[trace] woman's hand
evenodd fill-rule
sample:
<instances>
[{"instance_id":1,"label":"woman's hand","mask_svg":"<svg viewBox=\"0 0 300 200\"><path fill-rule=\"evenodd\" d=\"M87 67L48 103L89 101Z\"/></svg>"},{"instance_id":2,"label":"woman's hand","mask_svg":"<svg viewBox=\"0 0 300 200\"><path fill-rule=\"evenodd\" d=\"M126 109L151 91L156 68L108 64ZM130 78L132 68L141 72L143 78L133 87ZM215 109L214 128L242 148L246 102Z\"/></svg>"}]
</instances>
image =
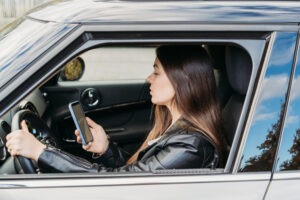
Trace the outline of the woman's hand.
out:
<instances>
[{"instance_id":1,"label":"woman's hand","mask_svg":"<svg viewBox=\"0 0 300 200\"><path fill-rule=\"evenodd\" d=\"M9 153L13 156L21 156L29 158L34 160L37 161L39 156L46 147L47 146L43 144L36 139L28 130L28 128L24 119L21 123L22 130L17 130L8 134L6 138L7 140L6 146L8 150Z\"/></svg>"},{"instance_id":2,"label":"woman's hand","mask_svg":"<svg viewBox=\"0 0 300 200\"><path fill-rule=\"evenodd\" d=\"M96 153L102 155L106 150L108 148L109 142L107 138L107 136L103 128L92 120L90 118L86 117L87 122L90 127L93 137L93 142L91 142L87 145L82 148L89 152ZM82 143L82 141L80 137L79 132L78 130L75 130L75 134L77 137L77 141L78 143Z\"/></svg>"}]
</instances>

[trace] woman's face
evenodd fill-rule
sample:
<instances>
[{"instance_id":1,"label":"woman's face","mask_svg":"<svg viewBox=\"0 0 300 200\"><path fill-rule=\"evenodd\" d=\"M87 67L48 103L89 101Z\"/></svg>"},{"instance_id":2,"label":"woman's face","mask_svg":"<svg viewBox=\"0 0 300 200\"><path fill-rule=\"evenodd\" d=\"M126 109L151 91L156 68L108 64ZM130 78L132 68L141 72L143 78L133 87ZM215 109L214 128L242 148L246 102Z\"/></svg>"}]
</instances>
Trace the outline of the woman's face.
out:
<instances>
[{"instance_id":1,"label":"woman's face","mask_svg":"<svg viewBox=\"0 0 300 200\"><path fill-rule=\"evenodd\" d=\"M158 58L156 58L153 67L154 67L154 71L147 77L147 80L150 84L150 95L153 96L151 100L153 104L160 105L164 105L168 107L171 107L172 103L172 101L175 95L175 91L163 68L163 67Z\"/></svg>"}]
</instances>

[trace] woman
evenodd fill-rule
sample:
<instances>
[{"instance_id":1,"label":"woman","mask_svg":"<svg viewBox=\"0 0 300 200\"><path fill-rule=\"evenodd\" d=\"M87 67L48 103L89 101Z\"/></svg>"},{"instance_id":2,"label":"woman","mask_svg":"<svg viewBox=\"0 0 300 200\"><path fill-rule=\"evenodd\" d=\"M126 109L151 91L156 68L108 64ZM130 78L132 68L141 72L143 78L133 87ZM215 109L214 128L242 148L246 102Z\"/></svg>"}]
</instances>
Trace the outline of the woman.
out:
<instances>
[{"instance_id":1,"label":"woman","mask_svg":"<svg viewBox=\"0 0 300 200\"><path fill-rule=\"evenodd\" d=\"M93 172L116 171L149 171L167 169L208 168L215 168L226 158L222 155L226 152L226 147L221 130L221 126L220 113L215 95L216 86L213 72L207 52L201 46L183 45L169 45L157 47L153 73L148 76L147 80L150 84L151 101L155 106L155 122L153 128L144 142L135 154L128 159L125 153L113 142L109 141L103 128L87 117L87 120L94 138L94 141L83 147L86 151L94 153L94 157L99 164L92 164L87 161L64 152L60 150L44 144L35 139L33 135L29 133L25 122L21 122L22 129L11 133L7 137L7 147L12 156L20 155L37 161L39 169L43 172ZM77 142L82 142L76 129Z\"/></svg>"}]
</instances>

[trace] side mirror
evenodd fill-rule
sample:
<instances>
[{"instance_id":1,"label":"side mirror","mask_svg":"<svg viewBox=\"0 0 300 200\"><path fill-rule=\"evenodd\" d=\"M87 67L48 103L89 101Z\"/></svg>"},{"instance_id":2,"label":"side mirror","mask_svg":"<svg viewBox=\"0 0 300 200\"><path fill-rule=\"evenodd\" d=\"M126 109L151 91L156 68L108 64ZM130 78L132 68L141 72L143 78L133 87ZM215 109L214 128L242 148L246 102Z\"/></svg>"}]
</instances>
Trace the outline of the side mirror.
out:
<instances>
[{"instance_id":1,"label":"side mirror","mask_svg":"<svg viewBox=\"0 0 300 200\"><path fill-rule=\"evenodd\" d=\"M74 81L80 79L82 76L85 68L85 64L82 58L78 57L76 57L67 63L64 67L60 75L61 80L66 81Z\"/></svg>"}]
</instances>

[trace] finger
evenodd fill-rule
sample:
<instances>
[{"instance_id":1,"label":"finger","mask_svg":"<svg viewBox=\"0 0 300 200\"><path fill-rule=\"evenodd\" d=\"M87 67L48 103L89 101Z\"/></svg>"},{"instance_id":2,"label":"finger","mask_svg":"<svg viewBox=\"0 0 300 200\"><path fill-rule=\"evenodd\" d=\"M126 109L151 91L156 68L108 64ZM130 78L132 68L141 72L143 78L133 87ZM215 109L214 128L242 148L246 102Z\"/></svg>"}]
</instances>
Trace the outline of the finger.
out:
<instances>
[{"instance_id":1,"label":"finger","mask_svg":"<svg viewBox=\"0 0 300 200\"><path fill-rule=\"evenodd\" d=\"M98 124L88 117L86 117L87 122L90 127L94 128L100 125L98 125Z\"/></svg>"},{"instance_id":2,"label":"finger","mask_svg":"<svg viewBox=\"0 0 300 200\"><path fill-rule=\"evenodd\" d=\"M23 130L27 132L29 132L28 127L25 120L22 120L21 125L22 130Z\"/></svg>"},{"instance_id":3,"label":"finger","mask_svg":"<svg viewBox=\"0 0 300 200\"><path fill-rule=\"evenodd\" d=\"M74 133L75 133L76 136L79 136L79 131L76 129Z\"/></svg>"},{"instance_id":4,"label":"finger","mask_svg":"<svg viewBox=\"0 0 300 200\"><path fill-rule=\"evenodd\" d=\"M6 144L7 148L10 144L11 146L12 141L13 142L15 134L14 136L14 133L10 133L10 134L6 136L7 141Z\"/></svg>"},{"instance_id":5,"label":"finger","mask_svg":"<svg viewBox=\"0 0 300 200\"><path fill-rule=\"evenodd\" d=\"M6 146L8 150L10 146L10 141L7 141Z\"/></svg>"},{"instance_id":6,"label":"finger","mask_svg":"<svg viewBox=\"0 0 300 200\"><path fill-rule=\"evenodd\" d=\"M82 148L87 151L91 148L92 144L90 141L85 147L83 144Z\"/></svg>"},{"instance_id":7,"label":"finger","mask_svg":"<svg viewBox=\"0 0 300 200\"><path fill-rule=\"evenodd\" d=\"M77 136L77 141L78 143L82 143L82 141L80 137L81 136Z\"/></svg>"},{"instance_id":8,"label":"finger","mask_svg":"<svg viewBox=\"0 0 300 200\"><path fill-rule=\"evenodd\" d=\"M6 145L7 149L12 149L12 147L15 142L10 140L6 142Z\"/></svg>"},{"instance_id":9,"label":"finger","mask_svg":"<svg viewBox=\"0 0 300 200\"><path fill-rule=\"evenodd\" d=\"M16 134L20 134L19 133L20 130L15 131L10 133L6 136L6 140L10 140L14 137L15 137Z\"/></svg>"},{"instance_id":10,"label":"finger","mask_svg":"<svg viewBox=\"0 0 300 200\"><path fill-rule=\"evenodd\" d=\"M10 152L11 156L18 156L18 152L16 150L12 149Z\"/></svg>"},{"instance_id":11,"label":"finger","mask_svg":"<svg viewBox=\"0 0 300 200\"><path fill-rule=\"evenodd\" d=\"M11 139L12 137L12 133L11 133L7 135L6 138L7 141Z\"/></svg>"},{"instance_id":12,"label":"finger","mask_svg":"<svg viewBox=\"0 0 300 200\"><path fill-rule=\"evenodd\" d=\"M9 153L11 150L11 146L10 148L11 145L10 144L6 144L6 147Z\"/></svg>"},{"instance_id":13,"label":"finger","mask_svg":"<svg viewBox=\"0 0 300 200\"><path fill-rule=\"evenodd\" d=\"M8 144L7 146L7 150L12 156L15 152L15 151L12 144Z\"/></svg>"},{"instance_id":14,"label":"finger","mask_svg":"<svg viewBox=\"0 0 300 200\"><path fill-rule=\"evenodd\" d=\"M6 146L8 150L11 149L9 150L13 149L14 146L19 144L20 140L22 140L22 136L21 138L17 136L20 136L21 134L17 132L24 132L22 131L17 131L15 132L14 132L10 134L10 138L7 140L6 145Z\"/></svg>"},{"instance_id":15,"label":"finger","mask_svg":"<svg viewBox=\"0 0 300 200\"><path fill-rule=\"evenodd\" d=\"M82 141L78 130L76 129L74 133L75 133L76 137L77 144L78 143L82 143Z\"/></svg>"}]
</instances>

